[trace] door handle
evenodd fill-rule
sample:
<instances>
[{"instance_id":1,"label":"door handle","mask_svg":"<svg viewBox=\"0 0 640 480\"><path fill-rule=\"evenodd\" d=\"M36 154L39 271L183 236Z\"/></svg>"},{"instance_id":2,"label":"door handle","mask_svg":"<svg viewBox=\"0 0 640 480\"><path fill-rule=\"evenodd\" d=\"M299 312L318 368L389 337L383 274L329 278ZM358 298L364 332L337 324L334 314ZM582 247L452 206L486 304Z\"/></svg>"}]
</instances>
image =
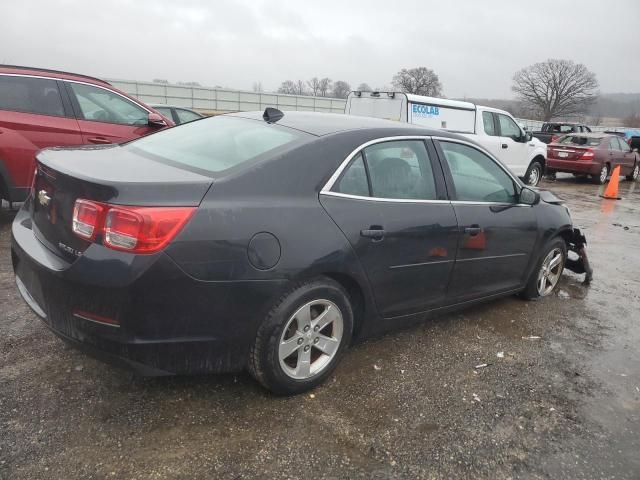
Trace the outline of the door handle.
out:
<instances>
[{"instance_id":1,"label":"door handle","mask_svg":"<svg viewBox=\"0 0 640 480\"><path fill-rule=\"evenodd\" d=\"M503 149L507 149L508 147L508 145L504 143L501 145L502 150Z\"/></svg>"},{"instance_id":2,"label":"door handle","mask_svg":"<svg viewBox=\"0 0 640 480\"><path fill-rule=\"evenodd\" d=\"M364 229L360 231L360 235L366 238L370 238L374 241L379 241L383 240L386 232L382 227L378 226L372 226L368 229Z\"/></svg>"},{"instance_id":3,"label":"door handle","mask_svg":"<svg viewBox=\"0 0 640 480\"><path fill-rule=\"evenodd\" d=\"M91 137L87 139L88 141L89 142L95 144L108 144L113 143L108 138L102 137Z\"/></svg>"},{"instance_id":4,"label":"door handle","mask_svg":"<svg viewBox=\"0 0 640 480\"><path fill-rule=\"evenodd\" d=\"M479 234L482 230L479 225L473 225L464 229L465 234L467 234L470 236L475 236Z\"/></svg>"}]
</instances>

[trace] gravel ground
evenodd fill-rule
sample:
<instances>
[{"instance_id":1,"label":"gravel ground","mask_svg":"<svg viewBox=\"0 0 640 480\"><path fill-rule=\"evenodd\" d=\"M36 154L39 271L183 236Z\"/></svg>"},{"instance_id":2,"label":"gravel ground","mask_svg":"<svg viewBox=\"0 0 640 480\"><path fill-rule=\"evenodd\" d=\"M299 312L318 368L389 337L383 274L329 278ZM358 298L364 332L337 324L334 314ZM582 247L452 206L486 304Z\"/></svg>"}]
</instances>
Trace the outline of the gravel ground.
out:
<instances>
[{"instance_id":1,"label":"gravel ground","mask_svg":"<svg viewBox=\"0 0 640 480\"><path fill-rule=\"evenodd\" d=\"M0 479L304 478L583 478L640 479L640 299L639 295L640 185L621 181L622 201L604 201L597 196L598 187L561 175L557 182L543 184L567 200L577 226L584 227L596 276L592 286L582 285L580 277L567 272L556 295L534 303L508 297L355 346L347 353L332 379L313 393L287 399L270 396L247 375L155 378L143 378L101 363L65 346L26 308L15 287L9 252L11 212L0 210Z\"/></svg>"}]
</instances>

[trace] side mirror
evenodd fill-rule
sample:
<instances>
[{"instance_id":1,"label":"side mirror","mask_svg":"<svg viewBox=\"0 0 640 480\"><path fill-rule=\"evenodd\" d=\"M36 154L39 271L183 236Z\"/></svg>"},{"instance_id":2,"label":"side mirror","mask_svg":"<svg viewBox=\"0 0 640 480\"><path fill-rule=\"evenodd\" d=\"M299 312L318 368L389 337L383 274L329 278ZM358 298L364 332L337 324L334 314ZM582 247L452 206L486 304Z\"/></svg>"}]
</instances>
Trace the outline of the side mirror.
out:
<instances>
[{"instance_id":1,"label":"side mirror","mask_svg":"<svg viewBox=\"0 0 640 480\"><path fill-rule=\"evenodd\" d=\"M539 202L540 198L539 194L533 190L527 187L523 187L519 195L519 203L527 205L535 205Z\"/></svg>"},{"instance_id":2,"label":"side mirror","mask_svg":"<svg viewBox=\"0 0 640 480\"><path fill-rule=\"evenodd\" d=\"M167 122L165 120L161 115L157 113L152 112L148 114L148 125L154 127L165 127L167 126Z\"/></svg>"},{"instance_id":3,"label":"side mirror","mask_svg":"<svg viewBox=\"0 0 640 480\"><path fill-rule=\"evenodd\" d=\"M525 142L528 142L532 140L533 139L533 135L532 133L527 131L526 133L525 131Z\"/></svg>"}]
</instances>

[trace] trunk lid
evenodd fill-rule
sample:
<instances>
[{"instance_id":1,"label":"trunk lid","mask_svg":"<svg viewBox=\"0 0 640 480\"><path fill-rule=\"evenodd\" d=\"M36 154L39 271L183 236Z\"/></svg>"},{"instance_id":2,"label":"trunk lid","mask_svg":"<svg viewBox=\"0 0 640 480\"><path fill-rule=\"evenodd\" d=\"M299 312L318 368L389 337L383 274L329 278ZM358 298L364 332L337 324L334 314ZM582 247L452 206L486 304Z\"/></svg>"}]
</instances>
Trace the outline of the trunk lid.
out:
<instances>
[{"instance_id":1,"label":"trunk lid","mask_svg":"<svg viewBox=\"0 0 640 480\"><path fill-rule=\"evenodd\" d=\"M577 160L581 158L583 154L592 149L588 147L583 147L571 145L565 145L553 144L548 146L548 150L547 153L549 158L557 159L562 160Z\"/></svg>"},{"instance_id":2,"label":"trunk lid","mask_svg":"<svg viewBox=\"0 0 640 480\"><path fill-rule=\"evenodd\" d=\"M103 147L86 147L70 149L60 148L43 150L37 156L37 163L33 189L33 196L29 207L32 216L34 233L40 241L57 254L71 261L81 255L91 243L73 234L72 221L75 201L80 198L113 204L143 206L198 206L214 180L209 177L159 162L147 157L123 149L117 145Z\"/></svg>"}]
</instances>

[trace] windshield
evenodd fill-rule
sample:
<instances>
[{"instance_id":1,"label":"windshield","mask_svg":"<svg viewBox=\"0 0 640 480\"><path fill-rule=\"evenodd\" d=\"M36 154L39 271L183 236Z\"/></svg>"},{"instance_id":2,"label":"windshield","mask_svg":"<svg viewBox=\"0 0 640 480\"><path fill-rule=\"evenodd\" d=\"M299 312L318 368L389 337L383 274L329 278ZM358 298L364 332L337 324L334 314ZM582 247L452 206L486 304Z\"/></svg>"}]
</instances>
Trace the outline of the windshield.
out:
<instances>
[{"instance_id":1,"label":"windshield","mask_svg":"<svg viewBox=\"0 0 640 480\"><path fill-rule=\"evenodd\" d=\"M126 144L124 148L153 155L177 164L210 172L221 172L269 153L280 152L300 143L303 139L308 138L308 134L265 122L226 116L218 116L164 130L153 135L147 136Z\"/></svg>"},{"instance_id":2,"label":"windshield","mask_svg":"<svg viewBox=\"0 0 640 480\"><path fill-rule=\"evenodd\" d=\"M604 137L588 137L576 135L568 135L561 138L558 143L563 144L570 144L580 146L598 146Z\"/></svg>"}]
</instances>

